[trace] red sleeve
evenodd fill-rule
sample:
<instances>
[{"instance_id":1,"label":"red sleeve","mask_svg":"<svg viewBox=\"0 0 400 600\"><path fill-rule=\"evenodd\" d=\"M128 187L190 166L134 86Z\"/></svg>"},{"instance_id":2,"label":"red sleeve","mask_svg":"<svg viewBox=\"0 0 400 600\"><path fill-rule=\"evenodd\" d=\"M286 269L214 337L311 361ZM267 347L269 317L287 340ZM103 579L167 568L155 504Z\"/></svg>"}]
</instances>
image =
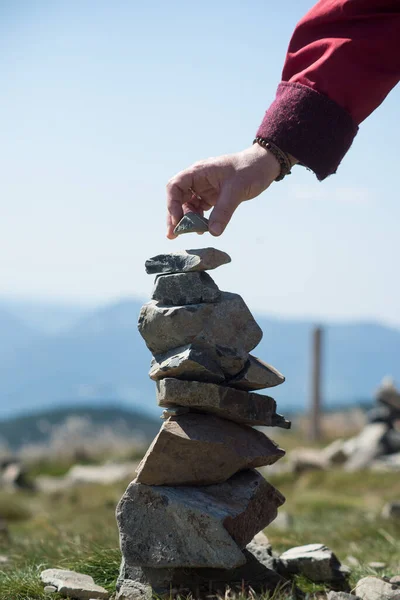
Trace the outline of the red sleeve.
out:
<instances>
[{"instance_id":1,"label":"red sleeve","mask_svg":"<svg viewBox=\"0 0 400 600\"><path fill-rule=\"evenodd\" d=\"M358 130L358 126L383 100L400 79L400 0L320 0L298 24L290 43L281 83L278 89L276 99L267 112L256 135L270 139L284 150L292 154L303 164L313 170L320 180L334 173L350 146Z\"/></svg>"}]
</instances>

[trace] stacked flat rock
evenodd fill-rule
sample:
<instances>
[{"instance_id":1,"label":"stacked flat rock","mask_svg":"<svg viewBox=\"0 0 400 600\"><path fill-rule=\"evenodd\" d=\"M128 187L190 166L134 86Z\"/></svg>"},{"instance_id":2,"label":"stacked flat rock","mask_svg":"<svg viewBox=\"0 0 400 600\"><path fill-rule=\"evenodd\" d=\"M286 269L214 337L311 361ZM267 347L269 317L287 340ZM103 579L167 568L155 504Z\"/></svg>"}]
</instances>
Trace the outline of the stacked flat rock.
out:
<instances>
[{"instance_id":1,"label":"stacked flat rock","mask_svg":"<svg viewBox=\"0 0 400 600\"><path fill-rule=\"evenodd\" d=\"M276 518L278 507L284 503L284 497L254 469L273 464L284 455L284 451L255 426L290 427L290 422L276 412L276 401L256 391L284 383L284 376L274 368L250 353L261 340L262 332L240 295L221 291L207 272L231 261L227 254L211 247L156 256L146 261L146 271L156 277L151 301L141 308L138 328L153 356L149 375L156 383L158 405L163 408L164 423L137 470L137 477L128 487L117 508L123 562L119 582L120 598L141 598L145 596L191 592L197 594L224 591L226 586L242 588L243 583L254 589L271 590L284 583L282 577L258 561L247 546L253 538Z\"/></svg>"}]
</instances>

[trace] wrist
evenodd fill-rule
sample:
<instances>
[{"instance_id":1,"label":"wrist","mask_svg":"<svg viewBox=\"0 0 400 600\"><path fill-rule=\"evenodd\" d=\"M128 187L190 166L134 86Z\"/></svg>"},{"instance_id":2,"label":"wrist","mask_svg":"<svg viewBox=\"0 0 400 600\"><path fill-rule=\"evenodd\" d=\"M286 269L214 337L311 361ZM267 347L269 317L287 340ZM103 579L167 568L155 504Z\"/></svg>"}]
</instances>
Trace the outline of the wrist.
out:
<instances>
[{"instance_id":1,"label":"wrist","mask_svg":"<svg viewBox=\"0 0 400 600\"><path fill-rule=\"evenodd\" d=\"M258 163L264 170L270 174L271 181L274 181L279 175L281 171L281 166L279 162L272 152L256 143L252 145L251 149Z\"/></svg>"}]
</instances>

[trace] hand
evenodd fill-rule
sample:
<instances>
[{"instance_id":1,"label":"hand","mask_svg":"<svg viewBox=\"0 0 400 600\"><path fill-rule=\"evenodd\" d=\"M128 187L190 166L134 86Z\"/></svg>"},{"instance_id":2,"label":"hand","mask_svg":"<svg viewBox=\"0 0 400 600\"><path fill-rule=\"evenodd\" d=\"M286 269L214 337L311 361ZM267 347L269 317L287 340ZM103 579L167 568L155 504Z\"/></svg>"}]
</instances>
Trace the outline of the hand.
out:
<instances>
[{"instance_id":1,"label":"hand","mask_svg":"<svg viewBox=\"0 0 400 600\"><path fill-rule=\"evenodd\" d=\"M167 238L172 239L177 237L173 232L174 228L186 212L194 212L202 214L214 207L210 216L209 225L210 233L215 236L222 235L234 212L241 202L252 199L267 189L280 173L280 165L274 155L256 143L246 150L233 154L210 159L196 163L187 169L179 173L167 183ZM201 199L191 193L188 188L192 188Z\"/></svg>"}]
</instances>

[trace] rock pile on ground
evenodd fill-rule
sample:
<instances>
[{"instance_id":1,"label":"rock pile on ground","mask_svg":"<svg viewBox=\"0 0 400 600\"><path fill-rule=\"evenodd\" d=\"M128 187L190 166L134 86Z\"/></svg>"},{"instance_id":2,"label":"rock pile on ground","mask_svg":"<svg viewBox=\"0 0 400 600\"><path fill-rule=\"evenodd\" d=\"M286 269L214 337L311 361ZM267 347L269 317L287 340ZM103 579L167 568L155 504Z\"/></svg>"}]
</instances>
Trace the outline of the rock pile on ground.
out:
<instances>
[{"instance_id":1,"label":"rock pile on ground","mask_svg":"<svg viewBox=\"0 0 400 600\"><path fill-rule=\"evenodd\" d=\"M400 470L400 430L398 426L400 419L400 393L395 386L392 380L385 379L377 391L375 405L367 414L367 424L357 436L347 440L337 439L321 451L307 448L298 448L290 458L290 468L299 473L309 470L323 470L339 466L350 472L365 469L382 470L387 471Z\"/></svg>"},{"instance_id":2,"label":"rock pile on ground","mask_svg":"<svg viewBox=\"0 0 400 600\"><path fill-rule=\"evenodd\" d=\"M205 593L246 586L258 590L273 590L286 583L285 579L257 558L257 541L248 546L256 535L275 519L278 508L285 502L282 494L266 481L255 468L276 463L285 452L254 426L259 425L289 428L291 424L277 413L275 400L256 391L282 384L285 378L274 368L250 354L260 341L263 333L239 294L220 291L208 272L230 261L228 254L212 248L157 255L146 262L146 271L156 277L151 301L142 307L139 319L139 330L153 356L149 375L156 383L158 405L163 408L164 423L137 470L137 477L128 487L117 508L117 515L123 559L118 587L120 600L148 597L152 594Z\"/></svg>"}]
</instances>

